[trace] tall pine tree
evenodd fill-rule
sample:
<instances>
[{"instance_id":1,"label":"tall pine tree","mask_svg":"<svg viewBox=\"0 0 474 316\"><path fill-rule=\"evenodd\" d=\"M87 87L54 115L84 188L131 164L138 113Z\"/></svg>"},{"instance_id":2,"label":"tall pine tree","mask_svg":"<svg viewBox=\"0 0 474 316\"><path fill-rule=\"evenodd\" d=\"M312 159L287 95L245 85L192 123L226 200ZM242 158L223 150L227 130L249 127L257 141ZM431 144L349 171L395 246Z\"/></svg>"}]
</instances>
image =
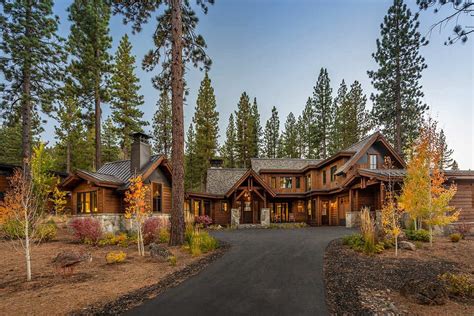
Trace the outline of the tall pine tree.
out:
<instances>
[{"instance_id":1,"label":"tall pine tree","mask_svg":"<svg viewBox=\"0 0 474 316\"><path fill-rule=\"evenodd\" d=\"M367 98L363 92L361 84L357 80L350 86L350 90L347 96L349 102L353 108L357 125L356 130L354 131L357 136L354 140L355 142L360 140L367 135L372 128L372 124L370 114L367 110L366 107Z\"/></svg>"},{"instance_id":2,"label":"tall pine tree","mask_svg":"<svg viewBox=\"0 0 474 316\"><path fill-rule=\"evenodd\" d=\"M304 130L301 131L302 144L304 149L302 154L305 158L314 159L318 156L318 143L319 135L318 137L316 114L313 101L310 96L307 101L304 109L302 115L302 123L304 126Z\"/></svg>"},{"instance_id":3,"label":"tall pine tree","mask_svg":"<svg viewBox=\"0 0 474 316\"><path fill-rule=\"evenodd\" d=\"M287 158L299 158L298 147L298 128L295 116L292 112L290 112L285 123L285 128L282 135L283 143L281 144L283 149L283 156Z\"/></svg>"},{"instance_id":4,"label":"tall pine tree","mask_svg":"<svg viewBox=\"0 0 474 316\"><path fill-rule=\"evenodd\" d=\"M335 117L332 126L330 141L329 152L330 156L334 154L343 148L347 147L347 137L350 133L348 130L349 125L353 123L355 117L351 117L351 109L350 105L347 101L347 86L344 80L342 80L334 100L334 113Z\"/></svg>"},{"instance_id":5,"label":"tall pine tree","mask_svg":"<svg viewBox=\"0 0 474 316\"><path fill-rule=\"evenodd\" d=\"M452 157L452 155L454 151L448 147L445 134L443 129L441 129L439 133L438 138L439 145L441 157L439 163L440 161L440 168L443 169L453 169L454 163L455 162Z\"/></svg>"},{"instance_id":6,"label":"tall pine tree","mask_svg":"<svg viewBox=\"0 0 474 316\"><path fill-rule=\"evenodd\" d=\"M199 190L200 184L200 175L197 166L196 140L194 128L193 124L191 123L188 130L187 135L186 145L185 162L185 186L186 190L195 191Z\"/></svg>"},{"instance_id":7,"label":"tall pine tree","mask_svg":"<svg viewBox=\"0 0 474 316\"><path fill-rule=\"evenodd\" d=\"M65 58L62 47L63 40L57 34L59 20L57 16L53 16L53 1L0 0L2 10L0 14L0 25L2 39L0 43L0 50L2 54L0 61L0 72L3 76L3 81L0 85L0 92L3 96L0 106L6 116L7 121L13 122L9 116L13 115L20 118L13 121L21 122L21 142L22 158L25 170L29 170L29 163L31 156L32 141L35 118L39 117L38 110L49 113L53 110L52 104L56 96L59 81L63 74L62 69Z\"/></svg>"},{"instance_id":8,"label":"tall pine tree","mask_svg":"<svg viewBox=\"0 0 474 316\"><path fill-rule=\"evenodd\" d=\"M418 28L419 27L418 14L413 15L402 0L394 0L393 4L389 9L381 27L381 37L376 41L377 51L372 55L379 67L377 71L368 71L368 75L372 79L372 83L377 92L371 95L373 106L372 113L377 123L381 125L384 134L394 146L395 150L402 155L410 144L417 136L422 117L427 107L421 100L424 95L420 81L423 69L427 67L419 51L421 38Z\"/></svg>"},{"instance_id":9,"label":"tall pine tree","mask_svg":"<svg viewBox=\"0 0 474 316\"><path fill-rule=\"evenodd\" d=\"M135 68L135 58L131 53L132 47L127 35L124 35L120 42L116 53L111 80L111 99L112 119L117 128L117 135L120 141L120 146L124 159L130 159L131 141L130 134L143 131L142 126L149 124L142 119L144 113L139 109L144 103L143 96L138 93L140 88L139 79L134 72Z\"/></svg>"},{"instance_id":10,"label":"tall pine tree","mask_svg":"<svg viewBox=\"0 0 474 316\"><path fill-rule=\"evenodd\" d=\"M260 153L261 140L262 136L262 129L260 119L260 115L258 109L257 99L255 97L254 99L251 110L251 124L250 124L252 131L253 138L251 142L250 151L250 153L251 157L259 157Z\"/></svg>"},{"instance_id":11,"label":"tall pine tree","mask_svg":"<svg viewBox=\"0 0 474 316\"><path fill-rule=\"evenodd\" d=\"M196 168L200 178L199 182L202 186L201 189L204 190L206 183L207 170L210 166L210 159L215 157L218 148L219 118L219 114L216 110L216 101L213 88L207 71L204 78L201 83L197 99L197 103L193 120L196 131Z\"/></svg>"},{"instance_id":12,"label":"tall pine tree","mask_svg":"<svg viewBox=\"0 0 474 316\"><path fill-rule=\"evenodd\" d=\"M327 159L330 150L329 145L334 122L335 111L331 96L332 92L330 85L330 80L328 74L327 69L321 68L317 82L313 92L313 98L316 120L316 135L318 143L318 153L316 154L316 158Z\"/></svg>"},{"instance_id":13,"label":"tall pine tree","mask_svg":"<svg viewBox=\"0 0 474 316\"><path fill-rule=\"evenodd\" d=\"M236 162L238 167L246 168L250 167L250 160L254 154L252 146L252 142L255 138L255 131L252 125L252 111L250 102L249 97L244 91L241 96L238 104L238 108L235 114L236 118Z\"/></svg>"},{"instance_id":14,"label":"tall pine tree","mask_svg":"<svg viewBox=\"0 0 474 316\"><path fill-rule=\"evenodd\" d=\"M107 78L111 71L111 57L108 51L111 47L112 39L109 35L109 23L111 10L107 1L97 0L75 0L69 8L69 19L72 23L68 43L68 47L70 52L73 57L69 70L75 80L77 92L80 98L81 105L90 113L89 124L89 128L94 129L95 133L95 155L94 164L96 169L100 168L102 155L101 152L101 104L109 98L106 84Z\"/></svg>"},{"instance_id":15,"label":"tall pine tree","mask_svg":"<svg viewBox=\"0 0 474 316\"><path fill-rule=\"evenodd\" d=\"M162 154L170 158L171 151L172 137L172 119L171 102L168 95L168 91L163 91L160 96L160 98L157 103L157 109L154 115L153 122L154 149L155 153Z\"/></svg>"},{"instance_id":16,"label":"tall pine tree","mask_svg":"<svg viewBox=\"0 0 474 316\"><path fill-rule=\"evenodd\" d=\"M117 127L115 126L111 117L109 117L105 120L102 131L102 149L103 147L102 154L102 161L107 162L115 161L119 160L121 150L117 141Z\"/></svg>"},{"instance_id":17,"label":"tall pine tree","mask_svg":"<svg viewBox=\"0 0 474 316\"><path fill-rule=\"evenodd\" d=\"M65 86L63 87L60 101L61 101L56 113L56 119L60 125L55 126L55 135L58 142L55 155L57 156L58 165L62 171L64 169L69 173L78 166L72 163L74 162L76 157L76 153L84 153L85 149L80 142L84 136L81 109L77 97L74 92L70 79L68 78L65 82ZM86 156L84 161L90 161Z\"/></svg>"},{"instance_id":18,"label":"tall pine tree","mask_svg":"<svg viewBox=\"0 0 474 316\"><path fill-rule=\"evenodd\" d=\"M275 158L278 156L277 149L279 147L280 133L280 122L277 109L274 105L271 116L267 121L265 126L264 137L264 146L265 156L269 158Z\"/></svg>"},{"instance_id":19,"label":"tall pine tree","mask_svg":"<svg viewBox=\"0 0 474 316\"><path fill-rule=\"evenodd\" d=\"M236 168L236 132L235 127L234 116L231 112L229 119L228 125L226 131L226 139L224 144L221 149L221 154L224 159L224 166L228 168Z\"/></svg>"}]
</instances>

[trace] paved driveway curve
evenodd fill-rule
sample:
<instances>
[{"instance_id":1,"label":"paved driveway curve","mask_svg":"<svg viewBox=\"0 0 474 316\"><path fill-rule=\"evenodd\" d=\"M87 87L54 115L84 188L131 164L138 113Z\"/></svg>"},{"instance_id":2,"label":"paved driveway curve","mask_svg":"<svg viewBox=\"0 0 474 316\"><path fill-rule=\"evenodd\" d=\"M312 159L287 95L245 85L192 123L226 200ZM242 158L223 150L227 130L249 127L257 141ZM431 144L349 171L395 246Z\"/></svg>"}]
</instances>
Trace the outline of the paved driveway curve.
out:
<instances>
[{"instance_id":1,"label":"paved driveway curve","mask_svg":"<svg viewBox=\"0 0 474 316\"><path fill-rule=\"evenodd\" d=\"M324 285L322 275L324 250L329 241L352 232L344 227L317 227L298 229L255 229L213 232L217 238L231 243L232 247L225 255L204 269L200 274L185 281L178 286L169 290L128 313L130 315L297 315L327 315L327 311L325 302Z\"/></svg>"}]
</instances>

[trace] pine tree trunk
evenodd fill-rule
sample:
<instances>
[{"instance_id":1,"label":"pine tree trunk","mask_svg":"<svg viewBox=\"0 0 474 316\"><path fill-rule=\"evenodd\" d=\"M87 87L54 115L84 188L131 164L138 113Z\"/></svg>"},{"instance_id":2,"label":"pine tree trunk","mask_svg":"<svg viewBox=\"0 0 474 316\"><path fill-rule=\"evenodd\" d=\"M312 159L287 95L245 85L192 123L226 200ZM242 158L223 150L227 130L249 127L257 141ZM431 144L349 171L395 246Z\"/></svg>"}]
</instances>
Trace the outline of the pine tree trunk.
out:
<instances>
[{"instance_id":1,"label":"pine tree trunk","mask_svg":"<svg viewBox=\"0 0 474 316\"><path fill-rule=\"evenodd\" d=\"M401 78L400 55L400 45L396 48L398 49L396 63L396 73L395 100L395 104L396 108L395 115L396 115L395 120L395 137L394 142L396 152L402 155L401 132L401 114L402 110L401 103ZM397 19L396 27L398 31L399 28L399 21Z\"/></svg>"},{"instance_id":2,"label":"pine tree trunk","mask_svg":"<svg viewBox=\"0 0 474 316\"><path fill-rule=\"evenodd\" d=\"M71 172L71 146L69 140L66 146L66 170L68 174Z\"/></svg>"},{"instance_id":3,"label":"pine tree trunk","mask_svg":"<svg viewBox=\"0 0 474 316\"><path fill-rule=\"evenodd\" d=\"M173 200L171 214L171 228L169 245L174 246L184 244L184 137L183 114L183 92L184 88L183 81L182 40L182 17L181 8L182 0L171 0L172 22L172 80L171 84L172 88L172 119L173 123L172 130L172 158L173 162L172 175L172 198Z\"/></svg>"},{"instance_id":4,"label":"pine tree trunk","mask_svg":"<svg viewBox=\"0 0 474 316\"><path fill-rule=\"evenodd\" d=\"M22 159L23 169L26 175L30 177L31 142L32 117L31 112L32 112L31 105L31 68L30 62L28 59L23 66L23 79L21 108L22 126ZM31 36L31 28L29 23L31 22L31 4L29 1L27 4L26 16L26 20L27 26L25 30L25 37L28 38ZM30 51L29 46L26 51Z\"/></svg>"},{"instance_id":5,"label":"pine tree trunk","mask_svg":"<svg viewBox=\"0 0 474 316\"><path fill-rule=\"evenodd\" d=\"M100 74L97 74L97 76L94 90L95 112L95 145L96 149L95 158L95 169L98 170L101 166L101 154L102 156L101 149L102 146L101 141L101 108L100 85ZM95 55L98 60L100 51L96 50Z\"/></svg>"},{"instance_id":6,"label":"pine tree trunk","mask_svg":"<svg viewBox=\"0 0 474 316\"><path fill-rule=\"evenodd\" d=\"M95 96L95 150L95 169L98 170L101 166L101 107L100 103L101 103L99 94L98 87L96 87Z\"/></svg>"}]
</instances>

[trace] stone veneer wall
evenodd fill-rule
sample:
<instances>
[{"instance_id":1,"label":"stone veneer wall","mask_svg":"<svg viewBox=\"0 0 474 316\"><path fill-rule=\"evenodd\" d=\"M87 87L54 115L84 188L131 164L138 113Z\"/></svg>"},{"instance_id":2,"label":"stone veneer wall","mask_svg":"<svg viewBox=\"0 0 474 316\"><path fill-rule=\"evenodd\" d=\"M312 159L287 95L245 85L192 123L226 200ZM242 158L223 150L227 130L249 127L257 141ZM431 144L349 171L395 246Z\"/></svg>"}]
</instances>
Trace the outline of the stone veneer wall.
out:
<instances>
[{"instance_id":1,"label":"stone veneer wall","mask_svg":"<svg viewBox=\"0 0 474 316\"><path fill-rule=\"evenodd\" d=\"M76 218L94 218L100 221L103 231L107 233L115 233L121 231L135 230L133 229L131 221L125 218L123 214L105 213L98 214L84 214L71 216L69 220L70 221ZM153 213L150 217L164 218L169 219L171 215L167 214Z\"/></svg>"}]
</instances>

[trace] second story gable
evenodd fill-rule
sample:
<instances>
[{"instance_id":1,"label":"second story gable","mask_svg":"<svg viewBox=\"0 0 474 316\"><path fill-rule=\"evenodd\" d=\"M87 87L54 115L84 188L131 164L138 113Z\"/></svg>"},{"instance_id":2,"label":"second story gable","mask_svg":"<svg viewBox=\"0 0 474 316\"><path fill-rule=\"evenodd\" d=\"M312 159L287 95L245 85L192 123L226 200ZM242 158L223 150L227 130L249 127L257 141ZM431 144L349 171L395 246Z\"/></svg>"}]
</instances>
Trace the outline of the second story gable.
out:
<instances>
[{"instance_id":1,"label":"second story gable","mask_svg":"<svg viewBox=\"0 0 474 316\"><path fill-rule=\"evenodd\" d=\"M266 184L272 191L278 194L304 194L310 192L323 192L335 190L343 187L357 174L359 169L370 169L374 170L384 168L384 160L389 156L393 169L400 169L405 167L404 161L393 149L380 132L376 132L364 138L360 141L328 158L323 160L317 159L271 158L257 158L251 159L251 168ZM222 174L231 172L239 177L245 174L246 169L214 170L208 174L208 185L215 180L215 174ZM226 174L225 179L233 178ZM223 182L218 181L220 187ZM209 194L215 191L208 190ZM213 177L209 178L210 173Z\"/></svg>"}]
</instances>

